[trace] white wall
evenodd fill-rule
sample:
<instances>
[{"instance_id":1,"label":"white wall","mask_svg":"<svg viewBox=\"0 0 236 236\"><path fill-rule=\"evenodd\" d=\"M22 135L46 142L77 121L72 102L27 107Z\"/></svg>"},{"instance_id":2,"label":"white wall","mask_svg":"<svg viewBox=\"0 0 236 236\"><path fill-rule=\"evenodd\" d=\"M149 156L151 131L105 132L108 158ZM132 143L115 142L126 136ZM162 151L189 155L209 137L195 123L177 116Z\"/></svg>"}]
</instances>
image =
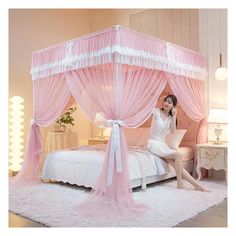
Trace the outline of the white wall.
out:
<instances>
[{"instance_id":1,"label":"white wall","mask_svg":"<svg viewBox=\"0 0 236 236\"><path fill-rule=\"evenodd\" d=\"M207 87L208 101L208 109L213 108L227 108L227 80L221 81L216 80L214 76L216 68L219 66L219 55L221 51L223 58L223 66L227 67L227 9L199 9L199 51L208 58L209 66L209 73ZM209 129L209 140L215 140L215 135L213 130L214 126L210 124ZM222 136L222 140L227 140L227 129L225 128Z\"/></svg>"},{"instance_id":2,"label":"white wall","mask_svg":"<svg viewBox=\"0 0 236 236\"><path fill-rule=\"evenodd\" d=\"M227 81L219 81L215 80L214 75L216 69L219 65L219 55L221 51L223 58L223 65L227 67L227 10L213 9L200 9L199 12L199 51L208 58L209 64L209 80L208 84L209 102L209 108L215 107L219 108L223 108L227 107ZM220 52L220 44L222 49Z\"/></svg>"},{"instance_id":3,"label":"white wall","mask_svg":"<svg viewBox=\"0 0 236 236\"><path fill-rule=\"evenodd\" d=\"M167 41L172 42L185 47L198 51L199 47L198 32L199 17L197 9L149 9L151 10L146 10L130 15L130 27L138 31L163 39Z\"/></svg>"},{"instance_id":4,"label":"white wall","mask_svg":"<svg viewBox=\"0 0 236 236\"><path fill-rule=\"evenodd\" d=\"M141 9L92 9L89 11L91 23L91 32L97 31L118 24L127 27L129 27L129 19L130 15L141 11Z\"/></svg>"}]
</instances>

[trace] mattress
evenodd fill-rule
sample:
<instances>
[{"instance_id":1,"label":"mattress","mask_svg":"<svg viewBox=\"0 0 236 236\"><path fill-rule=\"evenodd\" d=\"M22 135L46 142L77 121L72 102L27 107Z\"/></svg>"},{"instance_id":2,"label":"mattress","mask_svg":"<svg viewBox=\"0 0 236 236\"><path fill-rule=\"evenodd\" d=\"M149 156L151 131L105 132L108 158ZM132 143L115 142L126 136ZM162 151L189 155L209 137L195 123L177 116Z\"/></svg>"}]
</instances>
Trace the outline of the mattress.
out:
<instances>
[{"instance_id":1,"label":"mattress","mask_svg":"<svg viewBox=\"0 0 236 236\"><path fill-rule=\"evenodd\" d=\"M105 149L84 149L86 150L81 149L77 150L70 150L58 151L50 153L46 156L43 167L42 172L42 180L54 180L59 181L68 182L72 184L82 185L88 187L94 187L102 168L103 163L105 155ZM162 175L168 172L168 167L165 161L145 150L141 149L133 149L128 151L128 164L130 180L134 179L143 178L150 175Z\"/></svg>"},{"instance_id":2,"label":"mattress","mask_svg":"<svg viewBox=\"0 0 236 236\"><path fill-rule=\"evenodd\" d=\"M46 180L61 181L67 183L85 186L86 187L94 187L101 172L102 166L104 160L105 154L105 146L99 145L95 145L74 150L65 150L53 152L48 154L45 159L43 166L42 173L42 180ZM174 171L170 167L164 160L157 156L151 153L146 149L130 149L128 152L128 164L130 180L133 181L138 179L144 180L150 176L159 176L168 175L170 171ZM181 152L186 153L191 153L188 151L184 151L185 148L181 148Z\"/></svg>"}]
</instances>

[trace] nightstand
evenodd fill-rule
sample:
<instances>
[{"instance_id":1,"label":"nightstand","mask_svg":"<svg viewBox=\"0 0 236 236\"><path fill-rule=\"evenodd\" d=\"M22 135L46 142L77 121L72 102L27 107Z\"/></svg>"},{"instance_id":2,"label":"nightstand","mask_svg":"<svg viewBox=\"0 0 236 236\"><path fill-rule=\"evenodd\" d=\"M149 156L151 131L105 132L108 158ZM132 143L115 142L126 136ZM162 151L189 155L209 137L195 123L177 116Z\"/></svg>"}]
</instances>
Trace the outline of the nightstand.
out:
<instances>
[{"instance_id":1,"label":"nightstand","mask_svg":"<svg viewBox=\"0 0 236 236\"><path fill-rule=\"evenodd\" d=\"M88 144L91 145L103 144L107 144L109 140L108 137L101 138L99 137L92 137L94 138L89 138L88 140Z\"/></svg>"},{"instance_id":2,"label":"nightstand","mask_svg":"<svg viewBox=\"0 0 236 236\"><path fill-rule=\"evenodd\" d=\"M199 181L202 177L201 172L201 168L210 169L221 170L221 169L225 171L225 180L227 185L227 145L226 143L220 144L204 143L206 144L198 144L196 145L197 151L197 169L198 179Z\"/></svg>"},{"instance_id":3,"label":"nightstand","mask_svg":"<svg viewBox=\"0 0 236 236\"><path fill-rule=\"evenodd\" d=\"M48 132L46 140L46 153L58 150L60 150L75 147L79 145L78 134L79 133L73 132Z\"/></svg>"}]
</instances>

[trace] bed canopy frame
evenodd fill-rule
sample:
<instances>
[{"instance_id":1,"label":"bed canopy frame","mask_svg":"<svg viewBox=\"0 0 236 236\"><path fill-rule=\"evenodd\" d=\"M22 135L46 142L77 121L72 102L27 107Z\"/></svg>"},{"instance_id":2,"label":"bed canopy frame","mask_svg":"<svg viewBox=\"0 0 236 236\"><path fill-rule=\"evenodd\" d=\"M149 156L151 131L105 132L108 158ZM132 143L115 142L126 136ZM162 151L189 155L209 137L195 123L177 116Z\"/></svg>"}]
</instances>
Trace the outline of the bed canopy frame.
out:
<instances>
[{"instance_id":1,"label":"bed canopy frame","mask_svg":"<svg viewBox=\"0 0 236 236\"><path fill-rule=\"evenodd\" d=\"M92 191L89 198L79 209L78 213L93 216L100 214L109 218L126 215L130 216L142 211L144 207L136 203L132 197L132 191L129 181L126 156L126 150L127 146L125 137L122 127L136 128L147 120L156 104L157 100L168 82L179 103L188 116L195 121L200 122L200 127L197 138L197 142L205 142L207 137L206 132L206 110L204 98L204 88L207 75L207 64L203 56L196 52L118 25L50 47L33 52L31 73L33 82L33 116L23 165L19 173L14 179L14 183L39 181L38 173L39 157L43 150L39 126L47 126L56 121L63 111L72 95L90 121L112 127L112 131L102 171L96 186Z\"/></svg>"}]
</instances>

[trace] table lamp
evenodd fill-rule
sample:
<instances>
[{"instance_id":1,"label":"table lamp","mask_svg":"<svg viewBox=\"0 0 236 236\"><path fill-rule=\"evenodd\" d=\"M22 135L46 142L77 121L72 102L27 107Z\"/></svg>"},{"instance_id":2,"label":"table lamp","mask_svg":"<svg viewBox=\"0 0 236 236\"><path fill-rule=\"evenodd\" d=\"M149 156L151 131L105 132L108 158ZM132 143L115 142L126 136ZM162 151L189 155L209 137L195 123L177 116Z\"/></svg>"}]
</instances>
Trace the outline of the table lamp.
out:
<instances>
[{"instance_id":1,"label":"table lamp","mask_svg":"<svg viewBox=\"0 0 236 236\"><path fill-rule=\"evenodd\" d=\"M210 110L207 122L211 124L216 124L216 126L214 130L215 132L216 138L216 142L213 143L215 144L222 144L221 140L220 142L220 137L222 133L223 129L221 125L223 124L227 124L227 109L213 108L214 109L210 109Z\"/></svg>"}]
</instances>

